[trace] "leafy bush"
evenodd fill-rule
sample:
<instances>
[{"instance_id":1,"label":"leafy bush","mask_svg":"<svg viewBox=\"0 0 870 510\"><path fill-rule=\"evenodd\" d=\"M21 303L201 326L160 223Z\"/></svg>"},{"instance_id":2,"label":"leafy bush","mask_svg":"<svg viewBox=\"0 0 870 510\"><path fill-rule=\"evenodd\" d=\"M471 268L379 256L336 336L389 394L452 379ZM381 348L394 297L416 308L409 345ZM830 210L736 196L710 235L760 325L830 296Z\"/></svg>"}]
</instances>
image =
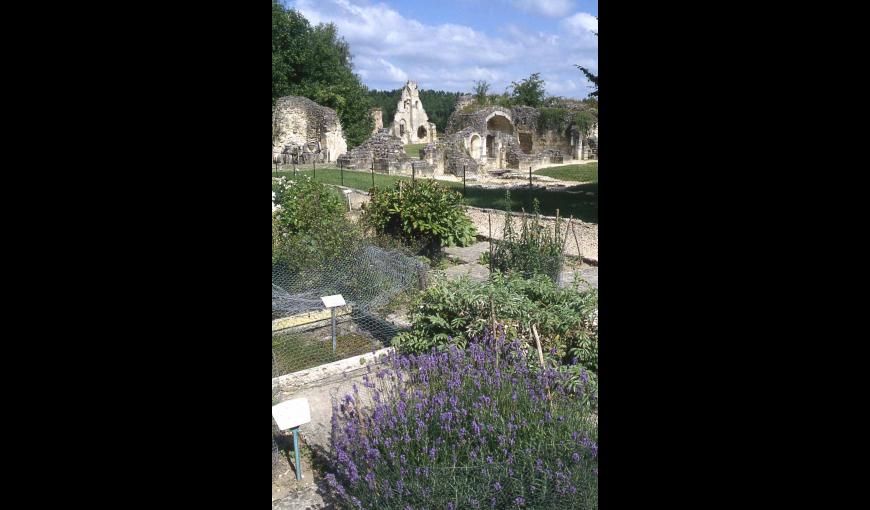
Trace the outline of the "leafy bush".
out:
<instances>
[{"instance_id":1,"label":"leafy bush","mask_svg":"<svg viewBox=\"0 0 870 510\"><path fill-rule=\"evenodd\" d=\"M510 211L510 194L507 190L505 203L506 211L502 241L493 242L492 253L488 260L491 270L503 272L517 272L527 276L535 274L545 274L555 281L559 278L563 262L563 254L567 227L564 232L558 219L553 232L542 224L540 218L539 203L536 198L533 202L533 215L531 220L523 213L520 234L516 233L513 228L513 217Z\"/></svg>"},{"instance_id":2,"label":"leafy bush","mask_svg":"<svg viewBox=\"0 0 870 510\"><path fill-rule=\"evenodd\" d=\"M413 306L410 316L412 326L410 331L400 333L393 340L393 345L404 352L417 353L426 352L434 347L445 348L453 344L463 349L472 338L478 337L491 327L495 319L502 323L508 339L523 338L532 343L531 325L535 325L545 352L559 364L569 365L576 361L588 370L598 373L597 295L592 291L582 291L577 283L570 287L560 288L546 276L538 275L527 279L515 274L507 275L496 273L488 281L478 282L465 278L455 280L437 279L419 295Z\"/></svg>"},{"instance_id":3,"label":"leafy bush","mask_svg":"<svg viewBox=\"0 0 870 510\"><path fill-rule=\"evenodd\" d=\"M290 269L314 266L341 256L349 252L361 235L357 228L344 216L347 206L337 191L320 183L313 181L307 175L295 180L283 178L273 180L272 251L272 264L281 264Z\"/></svg>"},{"instance_id":4,"label":"leafy bush","mask_svg":"<svg viewBox=\"0 0 870 510\"><path fill-rule=\"evenodd\" d=\"M364 375L364 388L356 387L333 407L332 436L334 472L325 476L342 508L398 510L418 509L539 508L597 508L598 447L597 419L587 402L596 399L582 383L576 390L590 398L580 399L567 388L567 374L533 365L517 341L505 344L503 338L484 337L463 351L454 346L444 352L415 356L390 355L385 368L377 371L372 379Z\"/></svg>"},{"instance_id":5,"label":"leafy bush","mask_svg":"<svg viewBox=\"0 0 870 510\"><path fill-rule=\"evenodd\" d=\"M371 200L365 207L363 222L374 229L377 234L388 234L420 247L421 252L430 253L437 253L442 246L467 246L475 240L476 230L473 224L462 208L462 195L443 186L432 180L418 180L410 184L397 182L392 190L373 190Z\"/></svg>"}]
</instances>

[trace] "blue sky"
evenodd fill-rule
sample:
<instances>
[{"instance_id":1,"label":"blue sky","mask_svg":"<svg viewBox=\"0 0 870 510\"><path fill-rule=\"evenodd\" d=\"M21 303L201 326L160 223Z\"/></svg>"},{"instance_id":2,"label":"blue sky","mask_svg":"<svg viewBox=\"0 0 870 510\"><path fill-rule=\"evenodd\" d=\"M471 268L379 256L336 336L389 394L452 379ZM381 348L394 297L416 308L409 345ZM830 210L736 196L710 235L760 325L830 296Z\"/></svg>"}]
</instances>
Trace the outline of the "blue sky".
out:
<instances>
[{"instance_id":1,"label":"blue sky","mask_svg":"<svg viewBox=\"0 0 870 510\"><path fill-rule=\"evenodd\" d=\"M597 0L285 0L285 4L300 11L311 23L330 22L336 23L340 35L349 42L356 71L370 89L399 89L407 79L418 81L420 88L464 92L470 92L475 81L484 80L493 84L490 92L499 93L505 91L512 81L519 81L535 72L540 72L549 94L582 99L591 91L590 84L574 65L583 65L598 73L598 42L592 31L597 32Z\"/></svg>"}]
</instances>

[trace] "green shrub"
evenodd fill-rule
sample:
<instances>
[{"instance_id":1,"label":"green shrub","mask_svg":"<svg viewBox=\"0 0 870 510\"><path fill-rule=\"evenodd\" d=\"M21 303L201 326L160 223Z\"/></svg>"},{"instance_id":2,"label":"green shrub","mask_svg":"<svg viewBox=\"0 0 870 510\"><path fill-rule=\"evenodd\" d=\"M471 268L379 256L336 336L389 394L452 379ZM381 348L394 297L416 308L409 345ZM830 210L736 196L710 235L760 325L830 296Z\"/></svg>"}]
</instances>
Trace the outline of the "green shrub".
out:
<instances>
[{"instance_id":1,"label":"green shrub","mask_svg":"<svg viewBox=\"0 0 870 510\"><path fill-rule=\"evenodd\" d=\"M515 274L505 275L496 272L488 281L476 282L463 277L457 280L438 279L417 297L410 315L412 326L410 331L401 333L393 338L393 345L403 352L419 353L452 345L464 348L470 339L483 335L492 326L494 318L503 326L508 339L522 338L532 343L531 325L536 325L546 355L561 365L570 365L576 360L585 369L598 373L598 336L595 316L597 308L597 293L581 290L576 282L572 287L561 288L543 274L525 278Z\"/></svg>"},{"instance_id":2,"label":"green shrub","mask_svg":"<svg viewBox=\"0 0 870 510\"><path fill-rule=\"evenodd\" d=\"M349 252L361 236L359 230L344 216L347 206L337 190L314 181L305 175L293 181L283 178L273 180L272 249L272 265L280 264L292 270L315 266L339 257Z\"/></svg>"},{"instance_id":3,"label":"green shrub","mask_svg":"<svg viewBox=\"0 0 870 510\"><path fill-rule=\"evenodd\" d=\"M502 240L493 243L491 256L486 259L492 271L507 272L516 272L526 276L537 274L544 274L557 282L563 263L563 252L567 228L563 230L558 219L553 232L542 224L540 217L539 204L536 198L533 202L533 214L531 220L524 214L522 218L520 233L515 232L513 226L513 217L510 211L510 194L507 190L505 221Z\"/></svg>"},{"instance_id":4,"label":"green shrub","mask_svg":"<svg viewBox=\"0 0 870 510\"><path fill-rule=\"evenodd\" d=\"M392 190L373 190L371 201L364 207L363 222L378 234L388 234L419 248L422 253L437 253L442 246L467 246L475 240L476 230L473 224L462 208L462 195L443 186L432 180L418 180L410 184L397 182Z\"/></svg>"}]
</instances>

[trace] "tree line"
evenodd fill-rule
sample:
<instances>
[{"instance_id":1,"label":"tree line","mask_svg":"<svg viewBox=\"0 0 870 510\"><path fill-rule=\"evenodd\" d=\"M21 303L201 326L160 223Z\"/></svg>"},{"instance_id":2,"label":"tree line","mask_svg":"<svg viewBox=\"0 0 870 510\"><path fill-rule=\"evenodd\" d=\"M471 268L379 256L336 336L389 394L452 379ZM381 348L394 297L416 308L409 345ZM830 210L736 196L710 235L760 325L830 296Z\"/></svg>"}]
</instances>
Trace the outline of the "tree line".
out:
<instances>
[{"instance_id":1,"label":"tree line","mask_svg":"<svg viewBox=\"0 0 870 510\"><path fill-rule=\"evenodd\" d=\"M420 89L419 96L424 109L430 121L436 125L437 132L443 133L446 127L447 122L455 107L456 101L462 93ZM383 110L384 127L391 126L401 95L401 88L398 89L388 91L374 90L370 91L369 95L375 107L379 107Z\"/></svg>"}]
</instances>

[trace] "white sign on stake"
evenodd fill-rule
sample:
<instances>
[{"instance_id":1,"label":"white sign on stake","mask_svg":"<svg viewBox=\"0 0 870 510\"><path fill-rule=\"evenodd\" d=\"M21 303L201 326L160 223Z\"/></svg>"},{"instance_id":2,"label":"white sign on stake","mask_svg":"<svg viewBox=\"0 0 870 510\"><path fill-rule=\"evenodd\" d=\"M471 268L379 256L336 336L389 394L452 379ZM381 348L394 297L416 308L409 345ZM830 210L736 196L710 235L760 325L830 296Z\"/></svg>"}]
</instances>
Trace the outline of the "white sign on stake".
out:
<instances>
[{"instance_id":1,"label":"white sign on stake","mask_svg":"<svg viewBox=\"0 0 870 510\"><path fill-rule=\"evenodd\" d=\"M300 399L289 400L276 405L272 407L272 415L279 429L283 431L289 429L295 428L311 421L309 404L306 398L298 398Z\"/></svg>"},{"instance_id":2,"label":"white sign on stake","mask_svg":"<svg viewBox=\"0 0 870 510\"><path fill-rule=\"evenodd\" d=\"M332 308L347 305L342 295L336 295L321 297L323 303L326 308Z\"/></svg>"}]
</instances>

